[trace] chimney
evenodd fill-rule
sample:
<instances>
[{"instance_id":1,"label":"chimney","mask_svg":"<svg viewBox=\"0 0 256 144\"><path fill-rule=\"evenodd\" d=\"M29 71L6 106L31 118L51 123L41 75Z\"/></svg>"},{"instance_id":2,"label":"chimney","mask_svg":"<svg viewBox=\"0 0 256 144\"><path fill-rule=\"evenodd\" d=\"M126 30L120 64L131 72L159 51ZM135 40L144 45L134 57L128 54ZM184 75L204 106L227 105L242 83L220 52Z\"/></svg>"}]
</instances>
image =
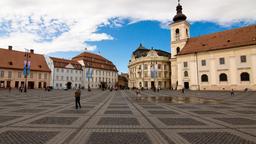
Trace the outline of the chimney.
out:
<instances>
[{"instance_id":1,"label":"chimney","mask_svg":"<svg viewBox=\"0 0 256 144\"><path fill-rule=\"evenodd\" d=\"M12 46L8 46L8 50L12 50Z\"/></svg>"},{"instance_id":2,"label":"chimney","mask_svg":"<svg viewBox=\"0 0 256 144\"><path fill-rule=\"evenodd\" d=\"M34 54L34 49L30 49L30 53L33 54Z\"/></svg>"}]
</instances>

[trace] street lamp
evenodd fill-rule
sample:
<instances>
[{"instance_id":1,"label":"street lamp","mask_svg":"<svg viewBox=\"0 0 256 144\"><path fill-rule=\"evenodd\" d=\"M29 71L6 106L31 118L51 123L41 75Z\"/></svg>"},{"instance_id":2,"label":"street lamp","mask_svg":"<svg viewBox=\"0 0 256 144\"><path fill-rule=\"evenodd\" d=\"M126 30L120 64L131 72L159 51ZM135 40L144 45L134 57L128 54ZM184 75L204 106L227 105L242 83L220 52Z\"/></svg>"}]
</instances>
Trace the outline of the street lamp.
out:
<instances>
[{"instance_id":1,"label":"street lamp","mask_svg":"<svg viewBox=\"0 0 256 144\"><path fill-rule=\"evenodd\" d=\"M24 68L24 73L23 71L25 80L24 88L24 92L27 92L27 76L29 75L30 67L30 62L28 61L29 57L31 57L28 49L25 49L25 53Z\"/></svg>"}]
</instances>

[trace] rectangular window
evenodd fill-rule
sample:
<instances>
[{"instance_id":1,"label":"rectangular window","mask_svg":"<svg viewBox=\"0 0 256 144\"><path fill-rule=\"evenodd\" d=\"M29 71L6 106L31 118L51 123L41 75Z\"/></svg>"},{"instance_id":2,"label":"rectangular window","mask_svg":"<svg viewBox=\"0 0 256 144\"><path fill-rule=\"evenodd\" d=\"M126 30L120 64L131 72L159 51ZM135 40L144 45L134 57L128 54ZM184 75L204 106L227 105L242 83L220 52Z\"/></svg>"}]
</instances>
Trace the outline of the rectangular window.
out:
<instances>
[{"instance_id":1,"label":"rectangular window","mask_svg":"<svg viewBox=\"0 0 256 144\"><path fill-rule=\"evenodd\" d=\"M202 66L206 66L206 60L202 60L201 63Z\"/></svg>"},{"instance_id":2,"label":"rectangular window","mask_svg":"<svg viewBox=\"0 0 256 144\"><path fill-rule=\"evenodd\" d=\"M22 74L21 72L18 72L18 78L21 78Z\"/></svg>"},{"instance_id":3,"label":"rectangular window","mask_svg":"<svg viewBox=\"0 0 256 144\"><path fill-rule=\"evenodd\" d=\"M61 76L61 80L64 80L64 76Z\"/></svg>"},{"instance_id":4,"label":"rectangular window","mask_svg":"<svg viewBox=\"0 0 256 144\"><path fill-rule=\"evenodd\" d=\"M66 78L67 82L69 79L68 75Z\"/></svg>"},{"instance_id":5,"label":"rectangular window","mask_svg":"<svg viewBox=\"0 0 256 144\"><path fill-rule=\"evenodd\" d=\"M4 71L2 71L1 70L0 77L4 77Z\"/></svg>"},{"instance_id":6,"label":"rectangular window","mask_svg":"<svg viewBox=\"0 0 256 144\"><path fill-rule=\"evenodd\" d=\"M161 64L158 64L158 69L161 69Z\"/></svg>"},{"instance_id":7,"label":"rectangular window","mask_svg":"<svg viewBox=\"0 0 256 144\"><path fill-rule=\"evenodd\" d=\"M146 64L144 64L144 70L147 70L148 69L148 65Z\"/></svg>"},{"instance_id":8,"label":"rectangular window","mask_svg":"<svg viewBox=\"0 0 256 144\"><path fill-rule=\"evenodd\" d=\"M33 78L33 74L34 73L30 72L30 78Z\"/></svg>"},{"instance_id":9,"label":"rectangular window","mask_svg":"<svg viewBox=\"0 0 256 144\"><path fill-rule=\"evenodd\" d=\"M44 78L46 81L47 77L47 73L44 74Z\"/></svg>"},{"instance_id":10,"label":"rectangular window","mask_svg":"<svg viewBox=\"0 0 256 144\"><path fill-rule=\"evenodd\" d=\"M12 71L8 71L8 78L11 78L12 76Z\"/></svg>"},{"instance_id":11,"label":"rectangular window","mask_svg":"<svg viewBox=\"0 0 256 144\"><path fill-rule=\"evenodd\" d=\"M56 80L59 80L59 76L56 76Z\"/></svg>"},{"instance_id":12,"label":"rectangular window","mask_svg":"<svg viewBox=\"0 0 256 144\"><path fill-rule=\"evenodd\" d=\"M240 55L240 59L241 63L246 63L247 61L247 59L245 55L241 56Z\"/></svg>"},{"instance_id":13,"label":"rectangular window","mask_svg":"<svg viewBox=\"0 0 256 144\"><path fill-rule=\"evenodd\" d=\"M56 83L56 87L58 87L58 83Z\"/></svg>"},{"instance_id":14,"label":"rectangular window","mask_svg":"<svg viewBox=\"0 0 256 144\"><path fill-rule=\"evenodd\" d=\"M62 87L62 83L60 83L60 87Z\"/></svg>"},{"instance_id":15,"label":"rectangular window","mask_svg":"<svg viewBox=\"0 0 256 144\"><path fill-rule=\"evenodd\" d=\"M56 68L56 72L59 72L59 70L60 69Z\"/></svg>"},{"instance_id":16,"label":"rectangular window","mask_svg":"<svg viewBox=\"0 0 256 144\"><path fill-rule=\"evenodd\" d=\"M64 71L64 69L61 69L62 74Z\"/></svg>"},{"instance_id":17,"label":"rectangular window","mask_svg":"<svg viewBox=\"0 0 256 144\"><path fill-rule=\"evenodd\" d=\"M188 67L188 63L186 62L183 63L184 67Z\"/></svg>"},{"instance_id":18,"label":"rectangular window","mask_svg":"<svg viewBox=\"0 0 256 144\"><path fill-rule=\"evenodd\" d=\"M219 61L220 65L224 65L225 63L225 58L219 58Z\"/></svg>"},{"instance_id":19,"label":"rectangular window","mask_svg":"<svg viewBox=\"0 0 256 144\"><path fill-rule=\"evenodd\" d=\"M69 72L68 68L67 70L66 70L68 74Z\"/></svg>"},{"instance_id":20,"label":"rectangular window","mask_svg":"<svg viewBox=\"0 0 256 144\"><path fill-rule=\"evenodd\" d=\"M41 73L39 73L39 79L41 79Z\"/></svg>"}]
</instances>

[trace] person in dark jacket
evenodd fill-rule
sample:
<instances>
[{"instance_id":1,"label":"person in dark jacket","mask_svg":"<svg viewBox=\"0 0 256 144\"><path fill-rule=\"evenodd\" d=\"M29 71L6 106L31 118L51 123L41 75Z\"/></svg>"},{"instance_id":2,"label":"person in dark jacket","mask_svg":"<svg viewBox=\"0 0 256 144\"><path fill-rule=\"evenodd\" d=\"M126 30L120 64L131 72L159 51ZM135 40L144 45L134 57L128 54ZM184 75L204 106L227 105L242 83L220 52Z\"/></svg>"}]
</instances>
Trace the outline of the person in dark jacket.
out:
<instances>
[{"instance_id":1,"label":"person in dark jacket","mask_svg":"<svg viewBox=\"0 0 256 144\"><path fill-rule=\"evenodd\" d=\"M75 93L75 103L76 109L78 109L78 105L81 110L80 98L81 94L80 88L76 90Z\"/></svg>"}]
</instances>

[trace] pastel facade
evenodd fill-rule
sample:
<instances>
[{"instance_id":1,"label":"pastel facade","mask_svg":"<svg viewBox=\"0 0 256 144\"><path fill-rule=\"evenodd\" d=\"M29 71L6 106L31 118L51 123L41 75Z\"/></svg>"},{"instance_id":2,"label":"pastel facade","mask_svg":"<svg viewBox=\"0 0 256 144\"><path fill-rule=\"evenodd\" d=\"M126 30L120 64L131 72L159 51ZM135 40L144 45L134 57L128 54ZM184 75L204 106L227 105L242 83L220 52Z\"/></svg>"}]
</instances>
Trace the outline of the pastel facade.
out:
<instances>
[{"instance_id":1,"label":"pastel facade","mask_svg":"<svg viewBox=\"0 0 256 144\"><path fill-rule=\"evenodd\" d=\"M47 62L52 72L51 76L52 78L51 83L51 87L52 85L54 89L65 89L67 88L76 89L83 86L82 79L83 81L83 72L82 67L78 62L71 60L64 59L51 57L46 57Z\"/></svg>"},{"instance_id":2,"label":"pastel facade","mask_svg":"<svg viewBox=\"0 0 256 144\"><path fill-rule=\"evenodd\" d=\"M190 25L186 20L186 16L182 12L182 8L180 4L177 7L177 14L174 18L172 24L170 24L171 36L172 59L170 59L172 70L172 77L171 81L173 89L180 89L184 88L194 90L243 90L247 89L252 90L256 90L256 26L254 25L211 34L198 37L190 38Z\"/></svg>"},{"instance_id":3,"label":"pastel facade","mask_svg":"<svg viewBox=\"0 0 256 144\"><path fill-rule=\"evenodd\" d=\"M26 82L26 85L28 89L41 88L45 88L50 85L51 76L51 72L45 60L43 55L37 54L35 54L33 50L27 53L13 50L11 46L9 46L9 49L0 49L0 55L1 59L0 64L0 87L3 88L11 87L14 88L24 87ZM26 60L26 54L28 55L28 59L31 63L31 68L30 73L27 77L27 81L25 80L25 76L23 74L24 64L24 60Z\"/></svg>"},{"instance_id":4,"label":"pastel facade","mask_svg":"<svg viewBox=\"0 0 256 144\"><path fill-rule=\"evenodd\" d=\"M155 87L164 89L169 88L170 88L170 64L169 60L170 56L170 53L159 50L151 49L147 49L140 45L138 49L134 52L128 66L129 70L129 80L128 84L129 88L143 88L141 87L148 89ZM155 76L152 76L152 68L155 68L157 72Z\"/></svg>"},{"instance_id":5,"label":"pastel facade","mask_svg":"<svg viewBox=\"0 0 256 144\"><path fill-rule=\"evenodd\" d=\"M87 52L84 52L77 56L72 59L72 60L76 61L82 65L83 73L83 77L82 82L84 87L87 88L90 86L90 88L112 87L115 87L118 81L118 72L115 65L110 61L103 57L99 55ZM89 73L88 75L88 71L89 69Z\"/></svg>"}]
</instances>

